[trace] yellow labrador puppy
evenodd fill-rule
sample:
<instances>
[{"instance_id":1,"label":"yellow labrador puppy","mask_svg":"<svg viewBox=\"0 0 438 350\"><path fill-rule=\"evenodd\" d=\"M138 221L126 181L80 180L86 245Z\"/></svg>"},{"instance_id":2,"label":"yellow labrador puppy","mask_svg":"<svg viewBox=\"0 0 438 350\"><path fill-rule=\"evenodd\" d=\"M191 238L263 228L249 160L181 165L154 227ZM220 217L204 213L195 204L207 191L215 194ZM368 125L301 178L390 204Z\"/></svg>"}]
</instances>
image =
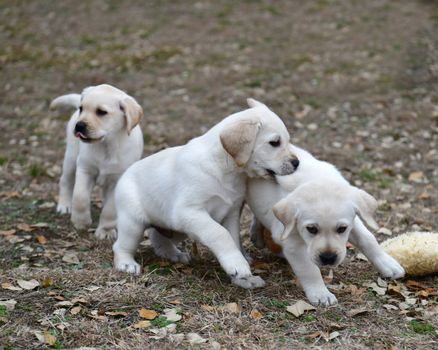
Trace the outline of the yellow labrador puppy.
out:
<instances>
[{"instance_id":1,"label":"yellow labrador puppy","mask_svg":"<svg viewBox=\"0 0 438 350\"><path fill-rule=\"evenodd\" d=\"M289 134L281 119L262 103L249 99L248 103L251 108L232 115L226 118L203 135L192 140L185 145L164 150L135 163L126 171L117 184L115 195L118 221L117 225L118 237L113 247L115 269L132 273L140 274L140 266L133 258L145 229L152 228L149 237L157 255L168 258L173 261L188 262L190 258L188 254L182 252L176 247L174 238L185 237L181 234L170 236L169 231L184 233L190 238L200 242L211 250L233 283L244 288L254 288L263 286L264 282L260 277L251 275L250 267L241 249L239 219L246 191L246 181L248 177L267 177L290 174L298 167L298 160L288 146Z\"/></svg>"},{"instance_id":2,"label":"yellow labrador puppy","mask_svg":"<svg viewBox=\"0 0 438 350\"><path fill-rule=\"evenodd\" d=\"M346 244L348 240L358 247L384 277L399 278L404 276L404 270L397 261L390 256L381 248L373 235L366 227L363 222L367 223L372 228L378 227L372 216L378 204L370 194L349 184L335 167L329 163L318 160L305 150L291 145L290 149L300 159L300 166L294 174L289 176L276 176L277 181L260 179L250 179L248 187L247 201L255 216L251 229L251 237L255 245L261 248L264 244L262 234L263 225L271 231L273 241L282 247L282 252L292 267L302 286L307 297L312 304L331 305L337 302L336 297L326 288L319 269L320 266L336 266L342 262L346 255Z\"/></svg>"},{"instance_id":3,"label":"yellow labrador puppy","mask_svg":"<svg viewBox=\"0 0 438 350\"><path fill-rule=\"evenodd\" d=\"M95 183L99 184L103 190L103 206L95 236L100 239L116 236L116 215L114 201L114 190L116 182L123 172L133 163L141 158L143 147L143 138L139 123L143 113L141 106L133 98L122 91L110 85L105 84L89 87L83 90L82 94L70 94L57 97L51 104L51 109L63 106L71 106L76 108L67 126L67 145L64 158L57 211L62 214L71 212L71 219L76 229L83 229L92 223L90 211L90 196Z\"/></svg>"}]
</instances>

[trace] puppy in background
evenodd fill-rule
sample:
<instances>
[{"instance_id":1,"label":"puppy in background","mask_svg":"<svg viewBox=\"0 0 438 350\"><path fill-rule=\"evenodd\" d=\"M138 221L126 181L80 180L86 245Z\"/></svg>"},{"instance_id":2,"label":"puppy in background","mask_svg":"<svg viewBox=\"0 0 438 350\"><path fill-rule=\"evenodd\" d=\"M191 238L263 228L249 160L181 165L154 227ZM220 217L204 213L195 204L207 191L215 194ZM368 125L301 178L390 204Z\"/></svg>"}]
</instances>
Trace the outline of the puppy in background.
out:
<instances>
[{"instance_id":1,"label":"puppy in background","mask_svg":"<svg viewBox=\"0 0 438 350\"><path fill-rule=\"evenodd\" d=\"M273 241L282 247L282 252L292 267L301 284L308 299L313 305L331 305L337 303L337 299L325 286L319 267L324 266L338 266L346 257L346 244L349 240L360 250L383 276L396 279L404 276L404 270L397 261L387 254L379 245L373 234L368 230L364 223L374 229L378 227L373 217L377 204L376 200L368 193L356 187L350 185L333 165L319 160L303 149L290 145L290 149L299 158L300 166L293 175L275 177L276 181L263 179L250 179L248 186L247 201L254 215L251 231L251 239L258 248L264 247L263 232L264 227L271 231Z\"/></svg>"},{"instance_id":2,"label":"puppy in background","mask_svg":"<svg viewBox=\"0 0 438 350\"><path fill-rule=\"evenodd\" d=\"M83 229L92 224L90 208L90 200L92 189L96 183L103 188L103 206L95 236L100 239L116 237L116 215L114 199L114 189L117 181L121 175L131 164L140 159L143 151L143 138L139 123L143 114L142 108L135 99L115 87L105 84L85 88L81 94L71 94L60 96L53 100L50 106L51 109L68 106L76 108L67 125L67 145L64 158L62 175L59 183L60 187L57 211L62 214L71 213L71 220L76 229Z\"/></svg>"}]
</instances>

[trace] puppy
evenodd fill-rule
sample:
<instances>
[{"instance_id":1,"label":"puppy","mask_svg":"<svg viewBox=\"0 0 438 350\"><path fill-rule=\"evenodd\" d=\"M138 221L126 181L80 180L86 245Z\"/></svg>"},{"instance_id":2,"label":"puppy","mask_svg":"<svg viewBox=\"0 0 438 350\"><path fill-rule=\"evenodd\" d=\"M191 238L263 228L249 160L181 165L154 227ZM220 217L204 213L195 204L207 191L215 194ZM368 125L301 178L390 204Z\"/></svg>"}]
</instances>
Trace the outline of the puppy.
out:
<instances>
[{"instance_id":1,"label":"puppy","mask_svg":"<svg viewBox=\"0 0 438 350\"><path fill-rule=\"evenodd\" d=\"M100 239L107 237L116 237L116 215L114 201L114 190L116 182L123 172L133 163L141 158L143 147L143 138L139 123L143 114L142 108L133 98L122 91L110 85L104 84L97 86L89 87L83 90L82 94L71 94L58 97L50 104L52 109L64 106L73 106L76 110L67 124L67 145L64 158L62 175L59 183L60 189L57 211L62 214L71 213L71 219L76 229L84 229L92 223L90 208L90 196L95 183L99 184L103 190L103 206L95 236Z\"/></svg>"},{"instance_id":2,"label":"puppy","mask_svg":"<svg viewBox=\"0 0 438 350\"><path fill-rule=\"evenodd\" d=\"M254 288L263 286L264 282L260 277L251 275L250 267L243 254L240 243L240 231L239 218L245 195L247 177L261 177L268 178L274 175L289 175L298 167L298 160L288 146L289 134L285 126L278 116L261 103L249 98L248 103L251 108L232 115L226 118L203 135L192 140L185 145L164 150L135 163L126 171L117 184L115 196L118 221L117 225L118 237L113 247L115 269L138 274L141 266L134 260L134 255L145 229L152 228L149 235L156 254L174 261L188 262L190 258L188 254L181 252L175 245L177 239L169 238L168 231L179 232L178 239L185 237L182 233L208 247L213 253L234 284L246 288Z\"/></svg>"},{"instance_id":3,"label":"puppy","mask_svg":"<svg viewBox=\"0 0 438 350\"><path fill-rule=\"evenodd\" d=\"M346 244L348 240L361 250L384 277L399 278L404 276L404 270L396 260L383 251L373 235L366 227L363 222L375 229L379 227L372 217L378 204L371 195L360 189L350 185L333 165L316 159L307 151L291 145L290 150L300 159L300 168L291 176L276 176L277 182L264 179L250 179L248 186L247 201L255 216L251 229L251 237L256 246L263 247L262 226L270 230L274 241L282 247L282 252L292 267L302 286L307 297L312 304L331 305L337 303L336 297L326 288L319 269L320 266L338 266L346 257Z\"/></svg>"}]
</instances>

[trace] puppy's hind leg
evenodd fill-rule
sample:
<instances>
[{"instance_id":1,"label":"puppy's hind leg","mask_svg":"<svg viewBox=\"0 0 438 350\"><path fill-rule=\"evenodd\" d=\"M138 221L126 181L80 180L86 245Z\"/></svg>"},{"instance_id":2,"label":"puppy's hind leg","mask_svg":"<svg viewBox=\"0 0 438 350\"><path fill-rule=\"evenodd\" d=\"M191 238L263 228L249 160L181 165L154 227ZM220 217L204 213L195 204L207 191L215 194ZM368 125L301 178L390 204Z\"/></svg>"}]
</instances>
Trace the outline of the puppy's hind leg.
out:
<instances>
[{"instance_id":1,"label":"puppy's hind leg","mask_svg":"<svg viewBox=\"0 0 438 350\"><path fill-rule=\"evenodd\" d=\"M186 264L190 263L190 254L182 252L180 249L178 249L173 240L163 235L157 230L153 228L149 230L149 238L156 254L161 257L165 258L173 262L180 262Z\"/></svg>"},{"instance_id":2,"label":"puppy's hind leg","mask_svg":"<svg viewBox=\"0 0 438 350\"><path fill-rule=\"evenodd\" d=\"M134 274L140 274L141 270L141 266L135 261L134 256L138 246L143 236L146 225L128 214L123 212L118 211L117 226L117 239L113 246L114 258L114 266L116 270Z\"/></svg>"},{"instance_id":3,"label":"puppy's hind leg","mask_svg":"<svg viewBox=\"0 0 438 350\"><path fill-rule=\"evenodd\" d=\"M349 240L362 252L381 274L384 277L395 279L401 278L406 274L403 268L397 261L384 251L382 247L378 243L375 237L366 227L360 219L356 217L354 221L354 227L350 234Z\"/></svg>"},{"instance_id":4,"label":"puppy's hind leg","mask_svg":"<svg viewBox=\"0 0 438 350\"><path fill-rule=\"evenodd\" d=\"M265 244L263 234L263 225L259 222L255 216L256 215L253 215L251 224L250 229L250 236L251 240L256 247L260 249L264 248Z\"/></svg>"}]
</instances>

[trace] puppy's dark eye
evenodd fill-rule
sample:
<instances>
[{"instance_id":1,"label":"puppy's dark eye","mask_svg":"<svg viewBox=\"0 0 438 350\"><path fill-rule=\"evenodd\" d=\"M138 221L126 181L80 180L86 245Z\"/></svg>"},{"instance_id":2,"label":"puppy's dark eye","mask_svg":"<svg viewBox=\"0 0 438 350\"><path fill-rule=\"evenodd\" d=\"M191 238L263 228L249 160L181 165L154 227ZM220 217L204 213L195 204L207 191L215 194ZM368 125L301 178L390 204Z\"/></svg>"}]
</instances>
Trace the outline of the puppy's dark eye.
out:
<instances>
[{"instance_id":1,"label":"puppy's dark eye","mask_svg":"<svg viewBox=\"0 0 438 350\"><path fill-rule=\"evenodd\" d=\"M343 225L341 226L339 226L336 231L337 231L337 233L341 234L345 232L347 228L347 226Z\"/></svg>"},{"instance_id":2,"label":"puppy's dark eye","mask_svg":"<svg viewBox=\"0 0 438 350\"><path fill-rule=\"evenodd\" d=\"M103 110L99 108L97 109L96 110L96 114L99 116L103 116L107 114L107 113L108 112Z\"/></svg>"},{"instance_id":3,"label":"puppy's dark eye","mask_svg":"<svg viewBox=\"0 0 438 350\"><path fill-rule=\"evenodd\" d=\"M274 140L269 142L269 144L273 147L279 147L281 145L281 141L279 138L278 140Z\"/></svg>"},{"instance_id":4,"label":"puppy's dark eye","mask_svg":"<svg viewBox=\"0 0 438 350\"><path fill-rule=\"evenodd\" d=\"M79 106L79 111L81 114L83 109L82 106Z\"/></svg>"},{"instance_id":5,"label":"puppy's dark eye","mask_svg":"<svg viewBox=\"0 0 438 350\"><path fill-rule=\"evenodd\" d=\"M312 234L314 234L314 235L318 233L318 227L314 225L309 225L307 226L306 227L307 231Z\"/></svg>"}]
</instances>

